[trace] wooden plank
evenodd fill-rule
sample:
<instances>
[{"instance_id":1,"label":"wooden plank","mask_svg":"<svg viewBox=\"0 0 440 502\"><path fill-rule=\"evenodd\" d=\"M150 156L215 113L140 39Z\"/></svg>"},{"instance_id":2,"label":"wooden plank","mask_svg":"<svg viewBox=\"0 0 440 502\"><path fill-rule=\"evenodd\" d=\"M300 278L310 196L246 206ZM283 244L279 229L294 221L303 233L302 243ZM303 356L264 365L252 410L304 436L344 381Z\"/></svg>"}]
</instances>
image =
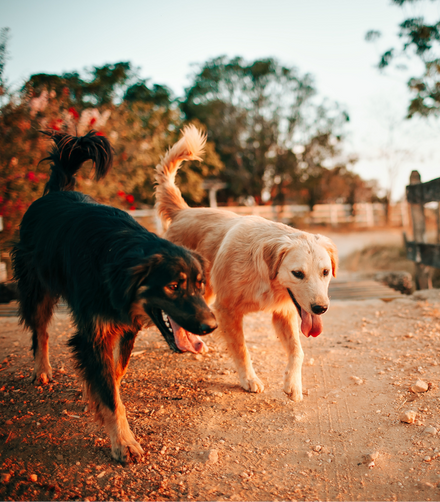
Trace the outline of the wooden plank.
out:
<instances>
[{"instance_id":1,"label":"wooden plank","mask_svg":"<svg viewBox=\"0 0 440 502\"><path fill-rule=\"evenodd\" d=\"M407 200L410 204L423 204L434 201L440 201L440 178L439 178L423 183L420 182L408 185L406 188L406 192Z\"/></svg>"},{"instance_id":2,"label":"wooden plank","mask_svg":"<svg viewBox=\"0 0 440 502\"><path fill-rule=\"evenodd\" d=\"M424 207L423 202L411 202L410 207L412 219L414 242L422 244L426 242L426 233ZM419 290L432 288L432 272L421 260L415 260L415 278L416 288ZM419 172L415 170L411 172L410 179L410 186L416 186L418 191L422 194L424 189L422 188L421 178Z\"/></svg>"},{"instance_id":3,"label":"wooden plank","mask_svg":"<svg viewBox=\"0 0 440 502\"><path fill-rule=\"evenodd\" d=\"M419 243L419 242L406 241L405 244L406 245L407 257L409 260L413 261L417 264L422 264L426 266L432 266L430 267L440 268L440 245L438 244Z\"/></svg>"}]
</instances>

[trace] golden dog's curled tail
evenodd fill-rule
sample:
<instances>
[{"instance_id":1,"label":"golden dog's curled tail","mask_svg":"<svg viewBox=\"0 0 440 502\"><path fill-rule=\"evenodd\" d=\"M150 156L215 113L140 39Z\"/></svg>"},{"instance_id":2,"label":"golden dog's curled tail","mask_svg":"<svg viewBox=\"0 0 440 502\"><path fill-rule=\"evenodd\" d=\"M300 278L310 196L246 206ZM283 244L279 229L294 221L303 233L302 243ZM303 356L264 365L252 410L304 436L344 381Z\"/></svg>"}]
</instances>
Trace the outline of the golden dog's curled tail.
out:
<instances>
[{"instance_id":1,"label":"golden dog's curled tail","mask_svg":"<svg viewBox=\"0 0 440 502\"><path fill-rule=\"evenodd\" d=\"M204 148L206 143L206 135L200 131L193 125L188 125L183 130L183 137L175 144L171 147L156 167L156 173L155 177L156 185L155 191L156 197L156 206L163 225L166 230L169 222L172 221L179 211L188 207L179 189L175 184L175 176L182 162L188 160L202 160L201 156L204 152Z\"/></svg>"}]
</instances>

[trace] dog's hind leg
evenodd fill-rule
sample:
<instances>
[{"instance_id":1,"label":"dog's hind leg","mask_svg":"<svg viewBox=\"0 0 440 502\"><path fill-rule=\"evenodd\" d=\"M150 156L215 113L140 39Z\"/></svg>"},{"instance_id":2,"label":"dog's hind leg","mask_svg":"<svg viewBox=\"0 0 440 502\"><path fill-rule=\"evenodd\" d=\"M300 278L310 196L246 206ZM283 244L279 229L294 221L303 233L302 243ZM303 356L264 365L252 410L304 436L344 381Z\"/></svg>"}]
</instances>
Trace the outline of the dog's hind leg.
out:
<instances>
[{"instance_id":1,"label":"dog's hind leg","mask_svg":"<svg viewBox=\"0 0 440 502\"><path fill-rule=\"evenodd\" d=\"M32 348L34 356L34 362L33 381L43 384L47 384L52 378L52 368L49 361L49 337L47 329L53 314L53 308L58 299L53 297L45 290L36 276L28 271L26 265L21 265L17 279L20 302L20 315L21 321L32 333ZM19 257L14 260L19 263Z\"/></svg>"},{"instance_id":2,"label":"dog's hind leg","mask_svg":"<svg viewBox=\"0 0 440 502\"><path fill-rule=\"evenodd\" d=\"M130 458L140 459L144 452L132 433L128 424L124 405L122 403L119 392L119 385L128 363L134 341L135 333L120 330L110 327L99 326L99 329L95 328L96 332L92 333L92 329L79 329L75 336L68 342L73 349L77 361L77 365L86 383L90 404L94 407L98 419L102 422L108 433L111 441L113 459L123 463L129 462Z\"/></svg>"},{"instance_id":3,"label":"dog's hind leg","mask_svg":"<svg viewBox=\"0 0 440 502\"><path fill-rule=\"evenodd\" d=\"M47 329L53 313L53 309L56 302L49 294L46 294L41 302L37 306L35 311L34 324L32 327L32 347L34 355L34 365L33 380L42 384L47 384L52 378L52 368L49 359L49 337Z\"/></svg>"},{"instance_id":4,"label":"dog's hind leg","mask_svg":"<svg viewBox=\"0 0 440 502\"><path fill-rule=\"evenodd\" d=\"M220 333L227 345L228 350L232 357L238 373L240 384L247 391L258 393L264 391L264 386L262 382L256 374L253 368L250 355L245 343L243 328L243 316L229 309L222 307L216 302L213 307L219 327Z\"/></svg>"},{"instance_id":5,"label":"dog's hind leg","mask_svg":"<svg viewBox=\"0 0 440 502\"><path fill-rule=\"evenodd\" d=\"M295 312L291 311L283 311L279 312L273 312L272 322L276 332L284 347L288 356L288 362L284 376L284 390L289 397L294 401L300 401L303 399L302 390L302 382L301 373L304 356L300 341L300 336L298 322Z\"/></svg>"},{"instance_id":6,"label":"dog's hind leg","mask_svg":"<svg viewBox=\"0 0 440 502\"><path fill-rule=\"evenodd\" d=\"M47 328L52 317L54 306L56 302L49 294L45 294L41 301L35 305L34 315L31 320L32 336L32 349L34 353L34 369L32 377L33 381L43 384L47 384L52 378L52 367L49 361L49 334Z\"/></svg>"}]
</instances>

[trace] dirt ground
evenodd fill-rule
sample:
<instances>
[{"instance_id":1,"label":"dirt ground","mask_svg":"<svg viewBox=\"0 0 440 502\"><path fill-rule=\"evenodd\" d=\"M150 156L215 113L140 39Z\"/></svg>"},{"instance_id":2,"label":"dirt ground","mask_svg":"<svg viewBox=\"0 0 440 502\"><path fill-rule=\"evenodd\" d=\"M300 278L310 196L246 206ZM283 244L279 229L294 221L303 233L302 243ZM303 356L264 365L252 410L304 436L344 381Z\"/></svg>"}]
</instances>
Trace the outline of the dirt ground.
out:
<instances>
[{"instance_id":1,"label":"dirt ground","mask_svg":"<svg viewBox=\"0 0 440 502\"><path fill-rule=\"evenodd\" d=\"M143 463L120 466L111 459L108 437L84 409L80 385L72 368L66 342L73 329L68 315L57 314L51 328L51 358L55 380L44 388L30 383L32 364L29 335L21 330L15 318L0 318L0 500L420 500L440 500L440 441L435 429L440 429L439 355L440 341L440 292L434 289L387 303L380 301L334 302L324 320L325 332L316 339L302 339L305 355L303 373L304 401L293 404L281 390L286 357L272 330L269 314L259 313L248 317L244 328L257 372L267 386L263 394L249 394L240 388L230 359L213 336L207 337L210 350L207 355L172 354L156 329L140 332L121 392L130 424L146 453ZM429 384L429 391L419 394L408 390L419 378ZM409 409L418 413L414 424L401 423L401 414ZM377 454L373 464L367 454Z\"/></svg>"}]
</instances>

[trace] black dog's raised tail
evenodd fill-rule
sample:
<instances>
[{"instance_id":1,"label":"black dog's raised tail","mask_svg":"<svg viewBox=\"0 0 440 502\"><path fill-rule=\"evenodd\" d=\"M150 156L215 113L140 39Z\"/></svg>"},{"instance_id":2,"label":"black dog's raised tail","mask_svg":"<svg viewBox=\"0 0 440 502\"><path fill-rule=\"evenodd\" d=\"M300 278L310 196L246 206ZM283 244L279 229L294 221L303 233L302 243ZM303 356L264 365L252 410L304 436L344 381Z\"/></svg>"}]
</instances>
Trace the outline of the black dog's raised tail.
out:
<instances>
[{"instance_id":1,"label":"black dog's raised tail","mask_svg":"<svg viewBox=\"0 0 440 502\"><path fill-rule=\"evenodd\" d=\"M108 172L112 166L113 160L113 155L111 146L108 140L103 136L98 136L95 131L91 131L84 136L78 137L54 131L40 131L52 138L55 144L48 157L42 160L48 160L52 161L50 178L44 189L44 195L57 191L70 191L74 190L75 184L75 175L85 161L90 160L94 161L95 177L96 180L103 178Z\"/></svg>"}]
</instances>

